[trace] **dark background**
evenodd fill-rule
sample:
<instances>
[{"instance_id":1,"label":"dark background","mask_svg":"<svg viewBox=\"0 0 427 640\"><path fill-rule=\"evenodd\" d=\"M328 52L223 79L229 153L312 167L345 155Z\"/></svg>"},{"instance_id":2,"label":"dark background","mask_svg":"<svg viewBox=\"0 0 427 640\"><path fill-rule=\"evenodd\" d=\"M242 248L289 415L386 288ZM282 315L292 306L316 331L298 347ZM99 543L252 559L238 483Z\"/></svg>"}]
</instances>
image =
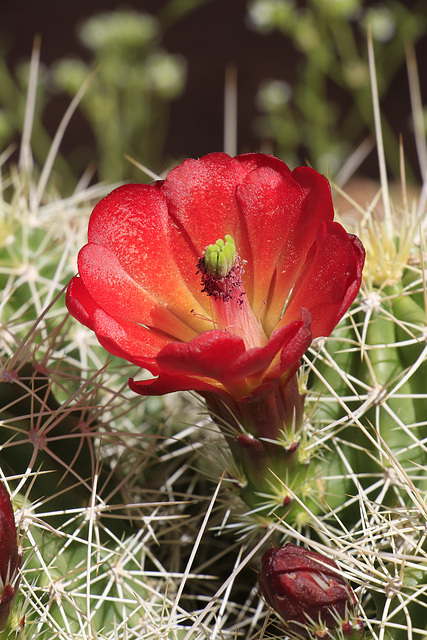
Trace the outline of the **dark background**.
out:
<instances>
[{"instance_id":1,"label":"dark background","mask_svg":"<svg viewBox=\"0 0 427 640\"><path fill-rule=\"evenodd\" d=\"M280 78L292 84L298 70L298 61L291 45L282 34L277 32L261 35L247 26L247 0L211 0L186 15L166 30L162 43L168 52L182 54L186 60L188 76L186 88L181 97L172 103L169 131L166 144L165 156L169 158L195 157L223 148L223 110L225 69L230 63L236 65L238 73L238 152L259 150L260 142L254 132L253 123L257 113L255 97L260 81L265 78ZM22 0L8 1L0 0L0 39L11 70L17 61L30 58L34 36L40 33L42 40L41 59L44 64L49 65L56 60L72 53L90 61L90 53L80 44L76 35L76 26L83 19L101 11L130 7L157 15L167 3L166 0L147 0L119 3L112 0ZM394 130L403 133L407 158L416 171L417 164L410 123L410 105L406 70L404 65L395 78L382 104L383 111ZM61 147L64 154L79 138L91 136L91 132L81 115L75 115ZM63 95L51 104L46 115L48 129L54 133L70 99ZM422 85L427 65L427 38L418 41L416 50ZM362 167L364 173L376 177L377 161L374 151Z\"/></svg>"}]
</instances>

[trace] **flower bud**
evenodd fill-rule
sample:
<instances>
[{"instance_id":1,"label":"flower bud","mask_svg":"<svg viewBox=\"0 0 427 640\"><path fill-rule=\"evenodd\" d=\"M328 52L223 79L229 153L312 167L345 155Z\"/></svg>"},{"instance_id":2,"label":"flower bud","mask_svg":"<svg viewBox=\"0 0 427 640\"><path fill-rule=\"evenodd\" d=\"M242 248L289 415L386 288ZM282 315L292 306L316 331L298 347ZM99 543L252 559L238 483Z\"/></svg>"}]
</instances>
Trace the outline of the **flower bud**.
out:
<instances>
[{"instance_id":1,"label":"flower bud","mask_svg":"<svg viewBox=\"0 0 427 640\"><path fill-rule=\"evenodd\" d=\"M22 563L22 554L18 552L17 537L14 514L8 492L4 485L0 482L0 631L6 627L11 611L14 598L18 588L20 579L19 573Z\"/></svg>"},{"instance_id":2,"label":"flower bud","mask_svg":"<svg viewBox=\"0 0 427 640\"><path fill-rule=\"evenodd\" d=\"M357 601L352 589L342 575L336 563L331 559L316 552L289 543L284 546L267 550L263 556L261 570L259 576L259 584L266 602L282 617L286 631L302 637L332 638L337 630L339 636L355 637L363 632L363 628L355 613Z\"/></svg>"}]
</instances>

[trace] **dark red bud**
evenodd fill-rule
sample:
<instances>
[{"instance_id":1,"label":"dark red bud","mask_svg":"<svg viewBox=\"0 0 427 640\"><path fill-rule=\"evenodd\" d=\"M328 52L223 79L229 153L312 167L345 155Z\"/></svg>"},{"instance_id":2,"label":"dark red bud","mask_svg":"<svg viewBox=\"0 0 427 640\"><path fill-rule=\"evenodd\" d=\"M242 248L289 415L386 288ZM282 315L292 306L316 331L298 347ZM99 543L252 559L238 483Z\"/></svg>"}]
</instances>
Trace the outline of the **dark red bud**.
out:
<instances>
[{"instance_id":1,"label":"dark red bud","mask_svg":"<svg viewBox=\"0 0 427 640\"><path fill-rule=\"evenodd\" d=\"M8 492L4 485L0 482L0 629L4 628L7 622L12 606L14 597L19 584L19 572L22 562L22 555L18 552L17 537L14 514Z\"/></svg>"},{"instance_id":2,"label":"dark red bud","mask_svg":"<svg viewBox=\"0 0 427 640\"><path fill-rule=\"evenodd\" d=\"M4 588L1 596L0 605L3 605L8 603L13 599L15 592L14 588L9 584L6 584Z\"/></svg>"},{"instance_id":3,"label":"dark red bud","mask_svg":"<svg viewBox=\"0 0 427 640\"><path fill-rule=\"evenodd\" d=\"M363 624L357 617L352 621L344 621L342 624L342 635L350 640L356 639L361 640L364 636L364 629Z\"/></svg>"},{"instance_id":4,"label":"dark red bud","mask_svg":"<svg viewBox=\"0 0 427 640\"><path fill-rule=\"evenodd\" d=\"M301 636L308 635L310 631L314 632L322 626L334 630L355 613L356 599L351 587L343 577L336 562L321 554L289 543L284 546L267 550L263 556L261 570L259 576L259 585L266 601L281 617L285 623L286 629L293 631Z\"/></svg>"}]
</instances>

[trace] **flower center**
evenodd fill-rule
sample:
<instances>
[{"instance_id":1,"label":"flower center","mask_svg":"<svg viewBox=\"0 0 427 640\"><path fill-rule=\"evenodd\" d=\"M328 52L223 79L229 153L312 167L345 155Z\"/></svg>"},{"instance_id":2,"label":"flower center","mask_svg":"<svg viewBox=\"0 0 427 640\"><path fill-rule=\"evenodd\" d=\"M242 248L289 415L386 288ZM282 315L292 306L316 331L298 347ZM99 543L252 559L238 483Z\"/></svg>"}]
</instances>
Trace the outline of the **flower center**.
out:
<instances>
[{"instance_id":1,"label":"flower center","mask_svg":"<svg viewBox=\"0 0 427 640\"><path fill-rule=\"evenodd\" d=\"M230 271L234 265L236 257L236 249L234 239L229 235L225 235L225 241L219 238L216 243L208 246L205 251L204 262L205 267L209 274L217 279L224 278Z\"/></svg>"},{"instance_id":2,"label":"flower center","mask_svg":"<svg viewBox=\"0 0 427 640\"><path fill-rule=\"evenodd\" d=\"M200 272L203 286L202 292L210 297L212 317L215 329L229 331L242 338L247 349L263 346L269 341L261 325L255 317L247 299L242 278L244 271L244 263L237 253L234 240L230 235L226 235L225 240L220 239L206 248L204 256L198 259L198 272Z\"/></svg>"}]
</instances>

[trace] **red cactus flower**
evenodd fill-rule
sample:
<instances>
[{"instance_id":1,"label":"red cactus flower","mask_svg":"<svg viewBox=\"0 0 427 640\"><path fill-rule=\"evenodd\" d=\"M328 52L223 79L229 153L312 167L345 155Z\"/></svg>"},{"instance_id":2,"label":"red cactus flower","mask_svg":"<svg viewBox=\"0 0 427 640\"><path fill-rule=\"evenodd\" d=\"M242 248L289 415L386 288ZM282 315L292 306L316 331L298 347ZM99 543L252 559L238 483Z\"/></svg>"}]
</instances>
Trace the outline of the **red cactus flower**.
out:
<instances>
[{"instance_id":1,"label":"red cactus flower","mask_svg":"<svg viewBox=\"0 0 427 640\"><path fill-rule=\"evenodd\" d=\"M150 185L136 184L119 187L96 206L90 219L87 244L78 256L79 275L72 279L67 292L67 308L79 321L94 330L101 344L110 352L148 370L156 377L150 381L130 381L131 388L142 395L151 395L191 389L208 395L212 393L239 399L246 398L275 380L290 381L313 337L328 336L357 295L365 253L359 240L333 221L333 208L328 180L309 167L300 167L291 172L281 160L263 154L247 154L232 158L222 153L214 153L197 160L187 160L169 173L165 180ZM209 254L228 254L208 264L205 253L210 244Z\"/></svg>"},{"instance_id":2,"label":"red cactus flower","mask_svg":"<svg viewBox=\"0 0 427 640\"><path fill-rule=\"evenodd\" d=\"M4 485L0 481L0 577L1 581L0 586L0 630L5 628L10 615L15 595L19 585L19 572L22 562L22 554L19 553L18 548L14 514L8 492Z\"/></svg>"},{"instance_id":3,"label":"red cactus flower","mask_svg":"<svg viewBox=\"0 0 427 640\"><path fill-rule=\"evenodd\" d=\"M363 637L363 625L355 614L356 598L349 584L343 577L337 564L331 559L321 554L290 543L284 546L267 550L262 558L259 579L261 591L266 601L283 619L286 630L294 633L296 637L309 636L311 631L315 637L332 637L328 632L339 629L342 633L341 637ZM324 635L318 633L322 629Z\"/></svg>"}]
</instances>

